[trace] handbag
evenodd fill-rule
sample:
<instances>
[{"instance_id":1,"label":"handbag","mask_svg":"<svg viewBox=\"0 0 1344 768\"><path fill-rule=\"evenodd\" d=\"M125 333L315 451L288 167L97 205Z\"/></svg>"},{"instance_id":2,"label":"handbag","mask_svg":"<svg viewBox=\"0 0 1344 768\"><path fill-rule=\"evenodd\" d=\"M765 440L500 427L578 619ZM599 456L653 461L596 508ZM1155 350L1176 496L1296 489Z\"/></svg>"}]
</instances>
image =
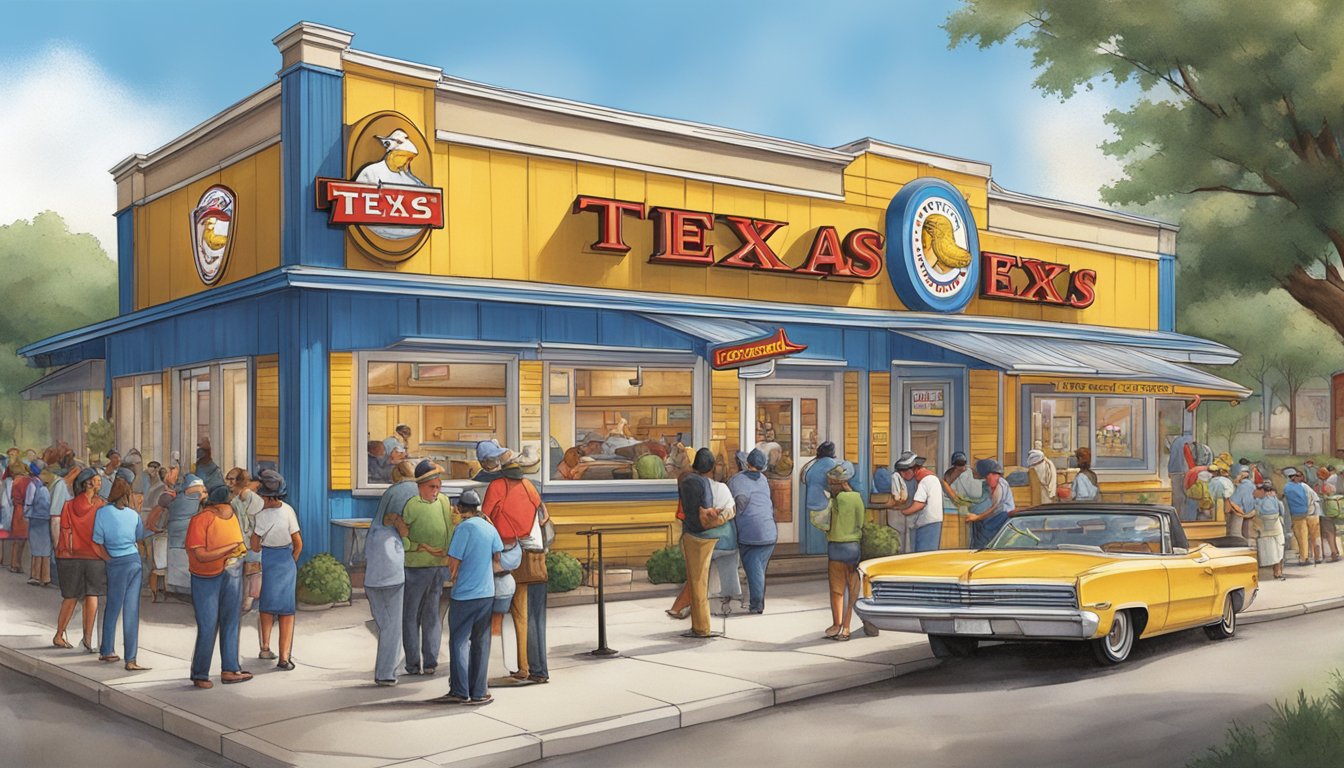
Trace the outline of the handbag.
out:
<instances>
[{"instance_id":1,"label":"handbag","mask_svg":"<svg viewBox=\"0 0 1344 768\"><path fill-rule=\"evenodd\" d=\"M809 520L814 527L823 532L828 532L831 524L831 512L829 507L819 510L809 510Z\"/></svg>"},{"instance_id":2,"label":"handbag","mask_svg":"<svg viewBox=\"0 0 1344 768\"><path fill-rule=\"evenodd\" d=\"M515 582L520 585L547 582L549 577L546 562L546 553L545 549L529 548L520 548L522 557L519 567L514 570L512 574Z\"/></svg>"},{"instance_id":3,"label":"handbag","mask_svg":"<svg viewBox=\"0 0 1344 768\"><path fill-rule=\"evenodd\" d=\"M522 546L515 544L503 550L500 556L500 567L503 572L511 572L517 569L521 565L522 559Z\"/></svg>"}]
</instances>

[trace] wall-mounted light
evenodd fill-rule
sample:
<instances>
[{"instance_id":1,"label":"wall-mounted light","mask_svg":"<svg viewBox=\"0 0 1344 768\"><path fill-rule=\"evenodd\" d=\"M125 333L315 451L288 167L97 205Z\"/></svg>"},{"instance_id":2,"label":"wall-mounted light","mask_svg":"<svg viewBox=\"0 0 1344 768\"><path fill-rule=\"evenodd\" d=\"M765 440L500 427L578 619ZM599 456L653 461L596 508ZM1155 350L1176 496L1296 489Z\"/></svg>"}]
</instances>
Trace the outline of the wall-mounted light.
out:
<instances>
[{"instance_id":1,"label":"wall-mounted light","mask_svg":"<svg viewBox=\"0 0 1344 768\"><path fill-rule=\"evenodd\" d=\"M634 378L628 380L629 385L637 388L642 387L642 366L637 366L636 375Z\"/></svg>"}]
</instances>

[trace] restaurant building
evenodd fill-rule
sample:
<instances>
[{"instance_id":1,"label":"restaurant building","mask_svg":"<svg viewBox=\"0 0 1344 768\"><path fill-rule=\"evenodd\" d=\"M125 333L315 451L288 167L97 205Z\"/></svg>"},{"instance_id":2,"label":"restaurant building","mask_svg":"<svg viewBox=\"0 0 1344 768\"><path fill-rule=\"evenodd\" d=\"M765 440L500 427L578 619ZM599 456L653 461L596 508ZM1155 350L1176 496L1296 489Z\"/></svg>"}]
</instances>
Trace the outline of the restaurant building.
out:
<instances>
[{"instance_id":1,"label":"restaurant building","mask_svg":"<svg viewBox=\"0 0 1344 768\"><path fill-rule=\"evenodd\" d=\"M1234 363L1238 353L1212 342L1173 333L1176 227L1146 218L1010 192L993 183L990 165L865 139L829 148L504 89L455 78L437 68L354 50L350 32L301 22L275 38L282 64L276 80L166 145L116 165L120 312L116 318L39 341L19 351L31 365L51 369L39 396L72 399L97 371L122 447L137 446L147 458L190 457L206 438L221 468L274 462L288 479L310 552L341 550L338 521L370 516L385 485L370 478L370 446L408 425L410 455L441 460L450 470L449 492L470 484L477 441L493 438L540 458L534 478L559 526L561 548L583 550L576 531L596 525L655 524L669 530L609 537L608 553L636 562L674 536L675 474L690 447L709 446L730 467L736 449L767 448L783 554L824 553L824 542L799 511L798 473L821 441L831 440L865 479L908 447L941 472L955 449L1015 466L1037 444L1063 469L1076 447L1090 447L1106 499L1166 500L1166 443L1192 426L1192 403L1246 397L1247 390L1191 365Z\"/></svg>"}]
</instances>

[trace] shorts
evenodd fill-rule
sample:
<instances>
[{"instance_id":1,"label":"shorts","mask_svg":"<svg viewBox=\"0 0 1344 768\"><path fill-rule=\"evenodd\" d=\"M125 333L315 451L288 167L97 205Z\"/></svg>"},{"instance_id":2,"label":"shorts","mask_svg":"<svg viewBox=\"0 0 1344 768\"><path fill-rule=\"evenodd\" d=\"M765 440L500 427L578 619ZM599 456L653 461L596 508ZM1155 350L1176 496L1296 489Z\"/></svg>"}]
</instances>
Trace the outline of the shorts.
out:
<instances>
[{"instance_id":1,"label":"shorts","mask_svg":"<svg viewBox=\"0 0 1344 768\"><path fill-rule=\"evenodd\" d=\"M849 566L857 566L861 559L861 547L860 542L829 542L827 549L828 560L844 563Z\"/></svg>"},{"instance_id":2,"label":"shorts","mask_svg":"<svg viewBox=\"0 0 1344 768\"><path fill-rule=\"evenodd\" d=\"M61 595L66 599L77 599L89 596L104 596L107 592L106 562L99 559L70 559L56 558Z\"/></svg>"}]
</instances>

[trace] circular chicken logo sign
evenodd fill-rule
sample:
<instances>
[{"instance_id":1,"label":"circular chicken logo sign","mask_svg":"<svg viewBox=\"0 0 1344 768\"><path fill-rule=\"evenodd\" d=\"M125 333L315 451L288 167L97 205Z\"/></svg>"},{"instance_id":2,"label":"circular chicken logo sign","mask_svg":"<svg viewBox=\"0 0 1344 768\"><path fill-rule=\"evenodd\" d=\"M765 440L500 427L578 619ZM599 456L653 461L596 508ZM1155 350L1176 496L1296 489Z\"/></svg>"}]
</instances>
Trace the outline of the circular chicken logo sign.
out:
<instances>
[{"instance_id":1,"label":"circular chicken logo sign","mask_svg":"<svg viewBox=\"0 0 1344 768\"><path fill-rule=\"evenodd\" d=\"M908 308L923 311L955 312L964 309L974 295L979 271L979 243L974 220L963 196L951 185L941 179L918 179L903 187L889 205L887 213L888 247L888 270L897 294Z\"/></svg>"},{"instance_id":2,"label":"circular chicken logo sign","mask_svg":"<svg viewBox=\"0 0 1344 768\"><path fill-rule=\"evenodd\" d=\"M213 285L222 277L232 248L236 205L236 198L233 190L221 185L214 185L205 191L191 214L191 230L194 258L199 277L205 285Z\"/></svg>"},{"instance_id":3,"label":"circular chicken logo sign","mask_svg":"<svg viewBox=\"0 0 1344 768\"><path fill-rule=\"evenodd\" d=\"M330 224L346 227L351 240L360 251L378 260L395 263L409 259L428 239L430 230L443 227L442 189L432 187L432 164L427 140L406 116L391 111L372 114L352 127L347 162L349 180L319 178L317 182L318 208L330 211Z\"/></svg>"}]
</instances>

